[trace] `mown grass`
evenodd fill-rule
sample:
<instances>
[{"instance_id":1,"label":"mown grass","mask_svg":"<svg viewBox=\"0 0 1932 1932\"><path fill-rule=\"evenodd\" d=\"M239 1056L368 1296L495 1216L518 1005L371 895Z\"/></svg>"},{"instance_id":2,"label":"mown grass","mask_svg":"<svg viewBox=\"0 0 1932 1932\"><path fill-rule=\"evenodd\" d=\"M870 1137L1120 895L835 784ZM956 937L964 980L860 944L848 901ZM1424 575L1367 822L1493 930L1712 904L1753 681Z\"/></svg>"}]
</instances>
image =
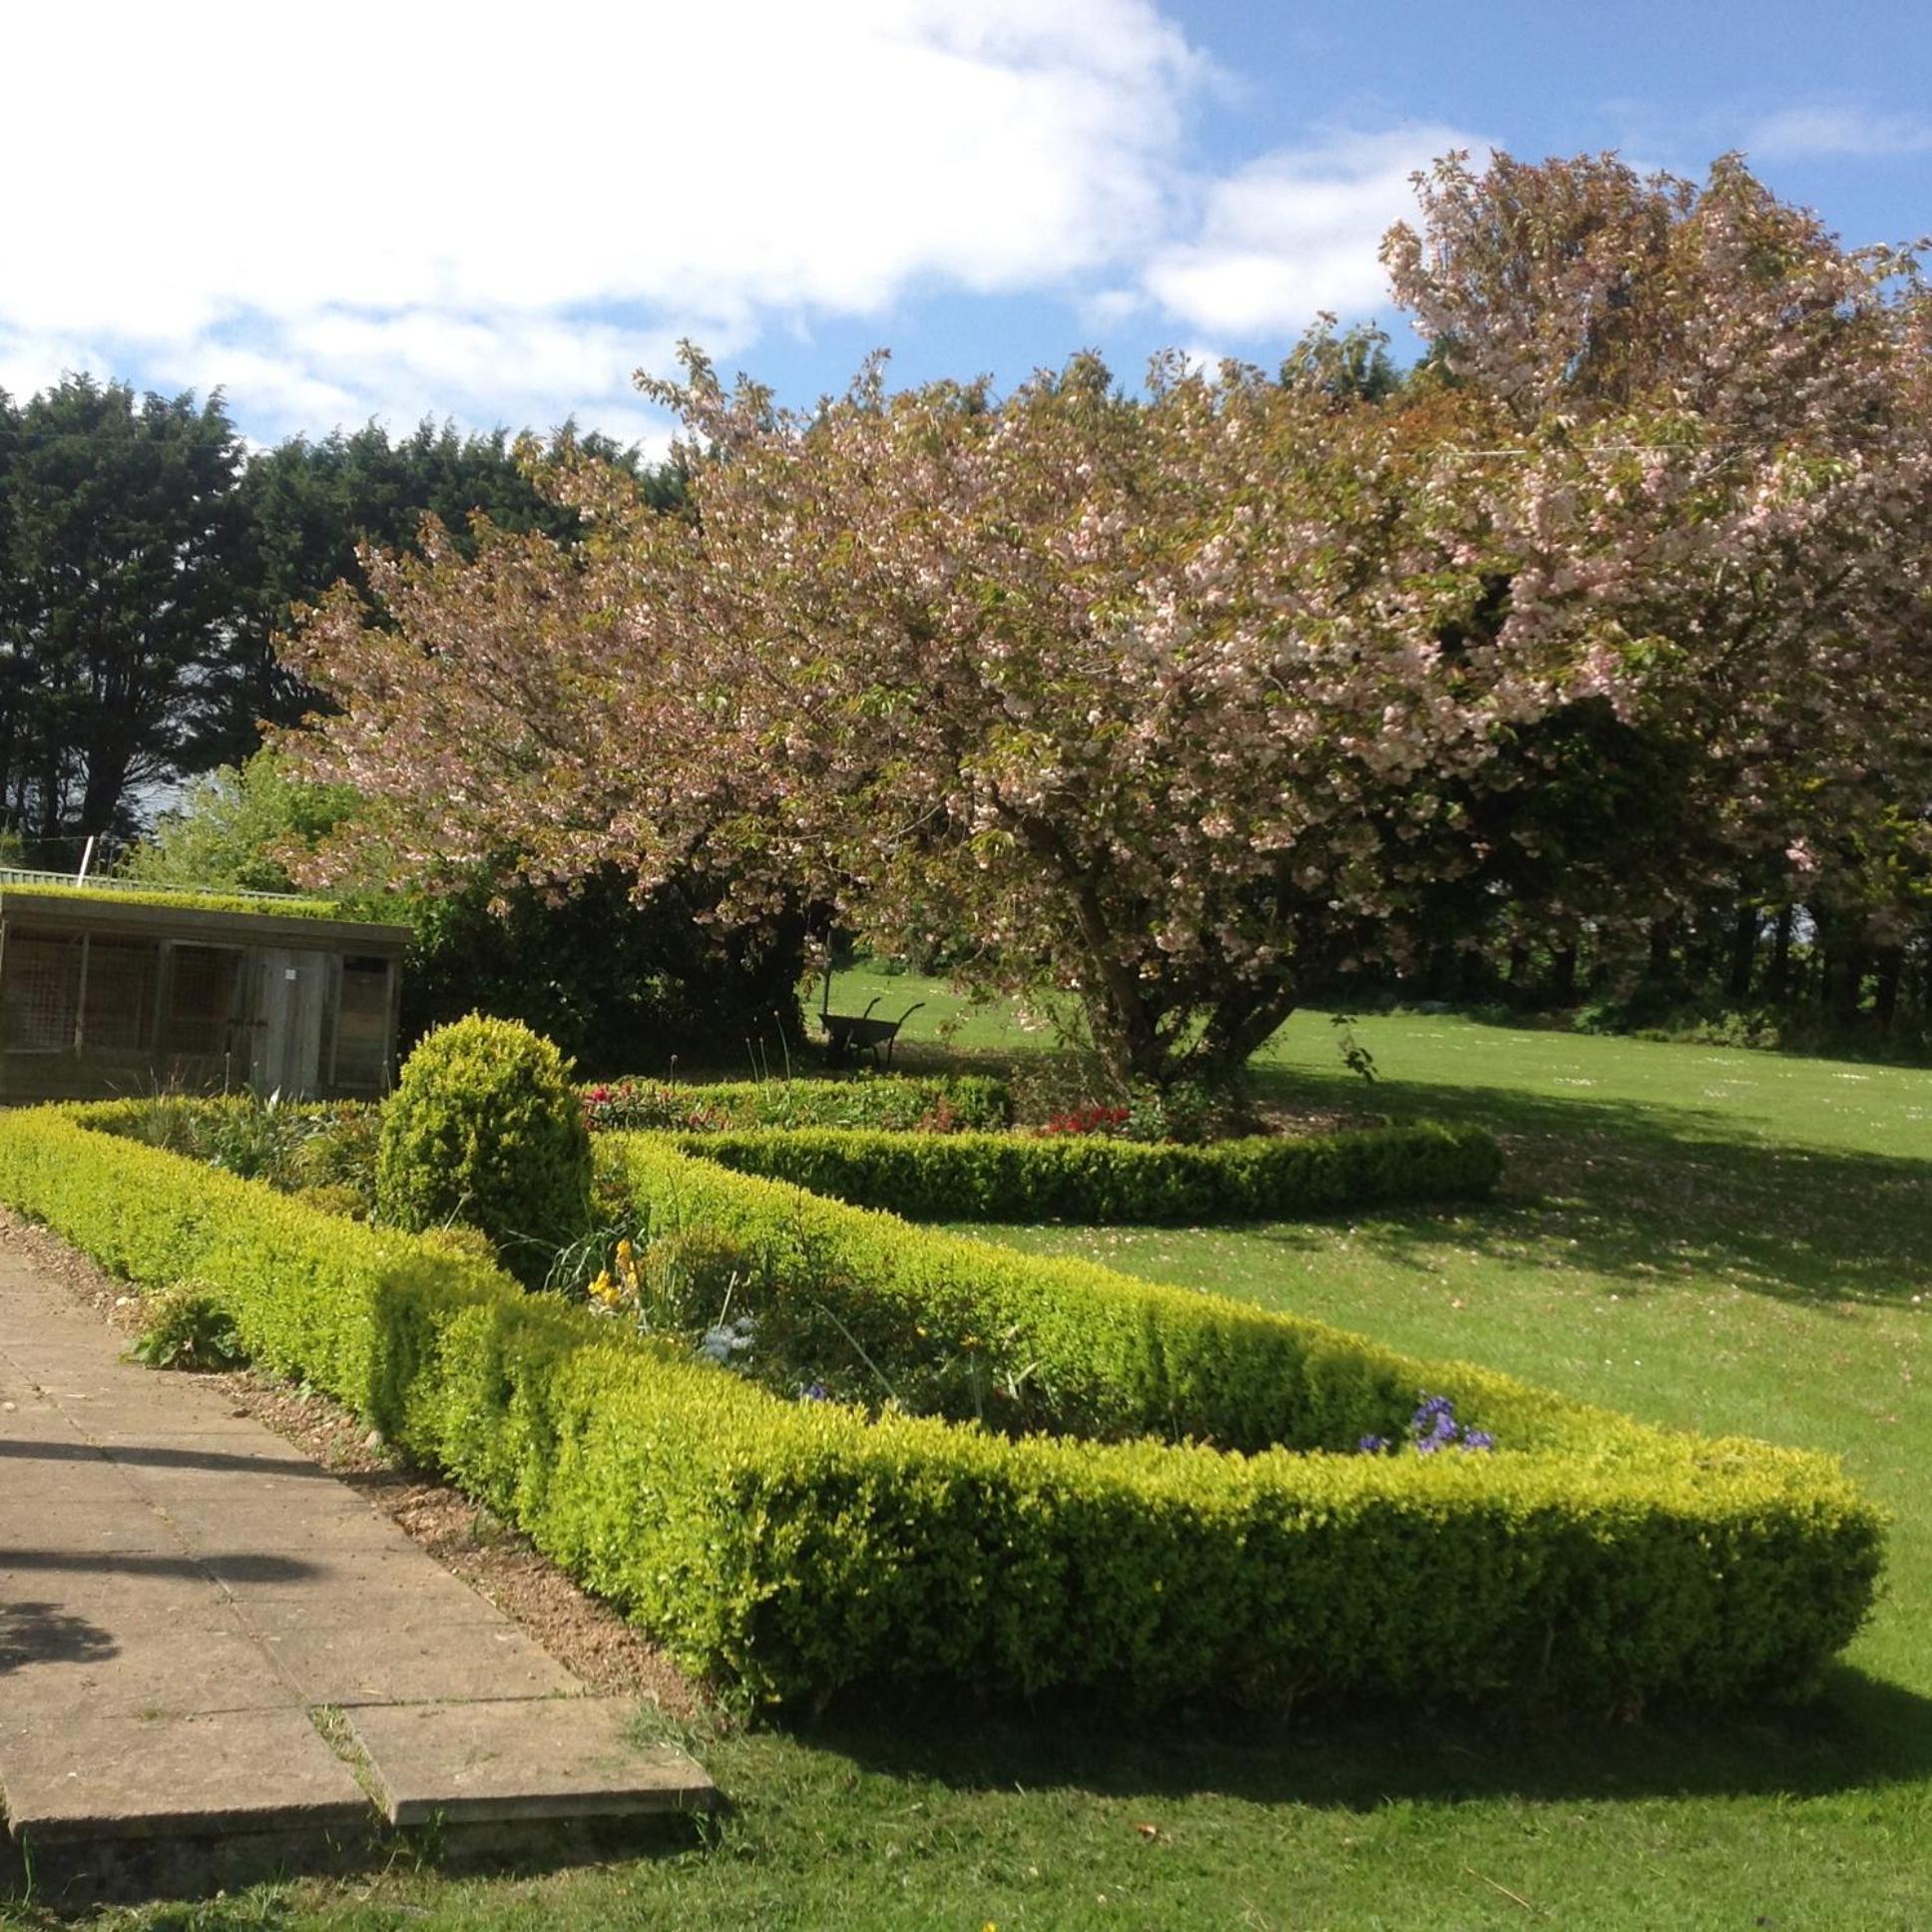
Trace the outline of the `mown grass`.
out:
<instances>
[{"instance_id":1,"label":"mown grass","mask_svg":"<svg viewBox=\"0 0 1932 1932\"><path fill-rule=\"evenodd\" d=\"M1264 1095L1283 1104L1486 1120L1505 1136L1513 1165L1506 1195L1490 1208L1234 1229L1006 1228L997 1237L1319 1314L1419 1352L1468 1356L1658 1421L1830 1448L1898 1515L1886 1599L1817 1704L1798 1713L1654 1711L1638 1725L1531 1728L1422 1712L1303 1713L1284 1727L1203 1708L1139 1729L1105 1711L873 1708L794 1728L696 1739L735 1808L709 1841L592 1869L461 1880L402 1866L355 1884L308 1883L105 1920L145 1926L513 1927L705 1926L1269 1926L1915 1927L1932 1922L1932 1436L1924 1393L1932 1293L1932 1074L1699 1048L1509 1031L1448 1019L1368 1019L1358 1029L1384 1076L1369 1090L1339 1068L1330 1028L1312 1014L1292 1022L1258 1073ZM1006 1052L1030 1040L998 1015L968 1016L958 1046ZM943 1019L938 990L904 977L886 982L882 1011L923 995Z\"/></svg>"}]
</instances>

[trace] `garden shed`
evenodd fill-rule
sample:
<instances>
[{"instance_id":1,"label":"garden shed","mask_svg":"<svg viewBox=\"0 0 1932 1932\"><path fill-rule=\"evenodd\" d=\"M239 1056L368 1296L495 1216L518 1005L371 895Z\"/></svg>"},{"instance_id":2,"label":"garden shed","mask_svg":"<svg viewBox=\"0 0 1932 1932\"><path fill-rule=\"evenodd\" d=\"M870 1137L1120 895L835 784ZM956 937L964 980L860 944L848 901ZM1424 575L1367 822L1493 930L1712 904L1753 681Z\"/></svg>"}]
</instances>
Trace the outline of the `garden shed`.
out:
<instances>
[{"instance_id":1,"label":"garden shed","mask_svg":"<svg viewBox=\"0 0 1932 1932\"><path fill-rule=\"evenodd\" d=\"M286 896L77 883L62 876L0 869L0 1102L106 1097L175 1088L208 1092L248 1088L289 1098L369 1097L387 1091L394 1057L402 955L411 933L406 926L345 918L328 902Z\"/></svg>"}]
</instances>

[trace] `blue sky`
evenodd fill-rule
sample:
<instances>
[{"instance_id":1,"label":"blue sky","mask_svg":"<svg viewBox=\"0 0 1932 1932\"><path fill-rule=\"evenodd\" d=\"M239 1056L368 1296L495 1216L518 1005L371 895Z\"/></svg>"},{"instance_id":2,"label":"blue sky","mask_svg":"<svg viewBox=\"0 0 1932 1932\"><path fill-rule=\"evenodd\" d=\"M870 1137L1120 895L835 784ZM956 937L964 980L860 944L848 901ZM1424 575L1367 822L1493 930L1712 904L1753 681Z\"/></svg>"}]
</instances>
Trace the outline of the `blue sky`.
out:
<instances>
[{"instance_id":1,"label":"blue sky","mask_svg":"<svg viewBox=\"0 0 1932 1932\"><path fill-rule=\"evenodd\" d=\"M712 0L709 5L338 0L328 9L269 8L254 0L12 9L0 25L0 65L45 83L14 88L0 138L10 208L0 254L0 385L19 397L76 367L171 391L221 385L242 428L260 441L367 419L548 426L566 416L657 445L670 427L630 386L637 365L667 372L682 334L802 403L843 384L870 347L891 347L896 380L991 372L1002 385L1090 345L1132 379L1161 346L1273 362L1320 307L1367 319L1383 305L1375 241L1408 206L1407 174L1450 145L1536 157L1615 148L1635 163L1698 177L1715 154L1738 147L1779 195L1815 208L1849 242L1906 239L1932 229L1932 41L1924 0L1796 4L1252 4L1210 0Z\"/></svg>"}]
</instances>

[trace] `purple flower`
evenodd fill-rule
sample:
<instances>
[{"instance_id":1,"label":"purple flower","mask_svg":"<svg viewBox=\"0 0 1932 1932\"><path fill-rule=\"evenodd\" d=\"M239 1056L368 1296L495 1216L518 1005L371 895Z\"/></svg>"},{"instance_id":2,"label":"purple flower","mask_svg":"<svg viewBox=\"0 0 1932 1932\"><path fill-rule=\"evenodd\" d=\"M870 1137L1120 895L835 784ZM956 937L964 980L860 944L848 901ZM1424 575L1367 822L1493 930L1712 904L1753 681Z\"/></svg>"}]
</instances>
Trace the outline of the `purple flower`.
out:
<instances>
[{"instance_id":1,"label":"purple flower","mask_svg":"<svg viewBox=\"0 0 1932 1932\"><path fill-rule=\"evenodd\" d=\"M828 1390L822 1382L814 1382L800 1391L800 1400L820 1402L830 1399Z\"/></svg>"},{"instance_id":2,"label":"purple flower","mask_svg":"<svg viewBox=\"0 0 1932 1932\"><path fill-rule=\"evenodd\" d=\"M1453 1397L1423 1393L1410 1420L1411 1444L1417 1454L1431 1455L1444 1448L1455 1446L1467 1451L1490 1451L1496 1448L1496 1437L1489 1432L1458 1424ZM1398 1444L1380 1435L1364 1435L1357 1440L1360 1453L1393 1452Z\"/></svg>"}]
</instances>

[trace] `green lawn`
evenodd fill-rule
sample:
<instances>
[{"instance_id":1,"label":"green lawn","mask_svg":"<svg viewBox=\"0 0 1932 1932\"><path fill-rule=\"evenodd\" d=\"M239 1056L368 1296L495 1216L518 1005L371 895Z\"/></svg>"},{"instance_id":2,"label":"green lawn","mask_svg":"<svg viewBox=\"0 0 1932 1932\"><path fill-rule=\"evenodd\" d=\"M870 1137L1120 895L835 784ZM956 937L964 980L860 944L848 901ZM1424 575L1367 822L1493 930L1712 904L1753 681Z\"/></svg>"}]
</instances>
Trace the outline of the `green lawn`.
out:
<instances>
[{"instance_id":1,"label":"green lawn","mask_svg":"<svg viewBox=\"0 0 1932 1932\"><path fill-rule=\"evenodd\" d=\"M596 1869L463 1881L404 1867L349 1885L305 1884L108 1922L164 1926L1342 1926L1918 1927L1932 1921L1932 1433L1921 1383L1932 1371L1932 1073L1481 1027L1453 1019L1368 1019L1357 1028L1385 1077L1370 1091L1340 1070L1330 1029L1312 1014L1293 1021L1262 1067L1263 1090L1284 1101L1486 1120L1504 1136L1512 1163L1507 1196L1483 1211L1419 1211L1339 1224L1156 1230L1025 1227L976 1231L1324 1316L1417 1352L1466 1356L1659 1421L1834 1449L1898 1518L1885 1601L1817 1706L1800 1714L1658 1711L1641 1726L1530 1729L1415 1712L1260 1723L1203 1709L1137 1729L1108 1713L876 1710L812 1727L698 1740L736 1809L708 1845ZM839 979L839 1008L930 1000L915 1029L947 1010L924 981ZM992 1053L1034 1044L1001 1016L968 1015L958 1044Z\"/></svg>"}]
</instances>

